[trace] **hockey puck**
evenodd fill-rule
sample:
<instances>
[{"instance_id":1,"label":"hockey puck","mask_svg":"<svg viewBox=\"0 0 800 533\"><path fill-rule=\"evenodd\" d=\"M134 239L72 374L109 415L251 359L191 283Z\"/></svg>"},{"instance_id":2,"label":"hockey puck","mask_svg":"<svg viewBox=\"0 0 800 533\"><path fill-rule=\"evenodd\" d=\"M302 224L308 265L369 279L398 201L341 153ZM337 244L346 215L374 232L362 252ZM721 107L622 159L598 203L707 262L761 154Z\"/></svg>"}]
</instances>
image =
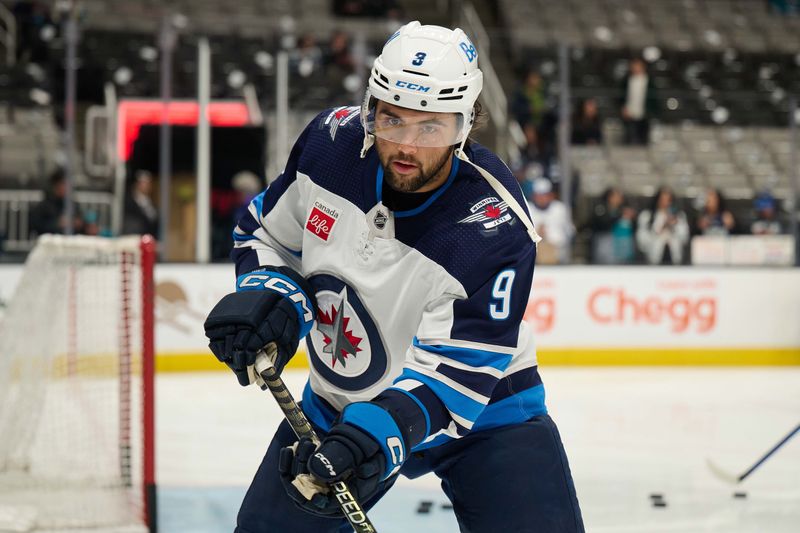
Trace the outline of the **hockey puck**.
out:
<instances>
[{"instance_id":1,"label":"hockey puck","mask_svg":"<svg viewBox=\"0 0 800 533\"><path fill-rule=\"evenodd\" d=\"M429 514L434 502L427 500L420 501L416 510L417 514Z\"/></svg>"},{"instance_id":2,"label":"hockey puck","mask_svg":"<svg viewBox=\"0 0 800 533\"><path fill-rule=\"evenodd\" d=\"M453 508L453 507L452 503L442 503L441 505L441 509L446 510L452 510Z\"/></svg>"},{"instance_id":3,"label":"hockey puck","mask_svg":"<svg viewBox=\"0 0 800 533\"><path fill-rule=\"evenodd\" d=\"M661 500L664 498L663 493L651 493L649 496L651 500Z\"/></svg>"},{"instance_id":4,"label":"hockey puck","mask_svg":"<svg viewBox=\"0 0 800 533\"><path fill-rule=\"evenodd\" d=\"M661 499L657 500L654 500L652 503L653 507L657 507L661 508L662 507L666 507L667 505L666 501L660 500Z\"/></svg>"},{"instance_id":5,"label":"hockey puck","mask_svg":"<svg viewBox=\"0 0 800 533\"><path fill-rule=\"evenodd\" d=\"M739 499L743 499L747 498L747 493L745 492L735 492L733 495L733 497Z\"/></svg>"}]
</instances>

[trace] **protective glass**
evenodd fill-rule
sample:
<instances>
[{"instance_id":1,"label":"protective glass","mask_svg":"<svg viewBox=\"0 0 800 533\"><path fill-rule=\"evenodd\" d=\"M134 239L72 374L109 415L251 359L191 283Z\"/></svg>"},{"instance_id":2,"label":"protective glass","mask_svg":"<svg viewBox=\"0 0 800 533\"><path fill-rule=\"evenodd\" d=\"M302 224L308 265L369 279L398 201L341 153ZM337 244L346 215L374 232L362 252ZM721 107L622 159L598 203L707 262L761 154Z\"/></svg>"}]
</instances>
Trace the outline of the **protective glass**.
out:
<instances>
[{"instance_id":1,"label":"protective glass","mask_svg":"<svg viewBox=\"0 0 800 533\"><path fill-rule=\"evenodd\" d=\"M374 110L369 114L366 124L367 132L380 138L394 143L422 147L442 147L451 146L460 142L462 116L457 113L433 113L423 118L409 119L382 112L376 114Z\"/></svg>"}]
</instances>

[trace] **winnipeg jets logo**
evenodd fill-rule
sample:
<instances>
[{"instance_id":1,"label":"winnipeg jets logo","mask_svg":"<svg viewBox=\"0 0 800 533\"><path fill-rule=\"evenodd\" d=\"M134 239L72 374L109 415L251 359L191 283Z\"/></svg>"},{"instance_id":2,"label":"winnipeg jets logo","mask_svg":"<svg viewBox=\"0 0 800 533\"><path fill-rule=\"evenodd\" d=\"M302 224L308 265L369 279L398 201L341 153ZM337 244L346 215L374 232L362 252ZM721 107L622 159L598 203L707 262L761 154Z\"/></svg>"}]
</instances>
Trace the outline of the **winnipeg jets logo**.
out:
<instances>
[{"instance_id":1,"label":"winnipeg jets logo","mask_svg":"<svg viewBox=\"0 0 800 533\"><path fill-rule=\"evenodd\" d=\"M324 305L328 309L319 308L317 328L323 336L324 346L321 351L331 355L331 367L336 368L338 362L342 368L347 367L348 361L355 357L360 350L359 345L364 338L355 335L349 325L350 317L346 316L346 299L344 295L337 305Z\"/></svg>"},{"instance_id":2,"label":"winnipeg jets logo","mask_svg":"<svg viewBox=\"0 0 800 533\"><path fill-rule=\"evenodd\" d=\"M306 338L312 371L317 377L342 390L351 391L363 391L376 383L387 374L388 357L375 321L356 291L344 281L329 274L315 274L308 279L316 294L318 317L317 323Z\"/></svg>"},{"instance_id":3,"label":"winnipeg jets logo","mask_svg":"<svg viewBox=\"0 0 800 533\"><path fill-rule=\"evenodd\" d=\"M513 220L513 216L508 210L508 206L506 202L492 196L481 200L469 208L472 214L458 221L460 223L481 223L485 230L491 230L502 224Z\"/></svg>"},{"instance_id":4,"label":"winnipeg jets logo","mask_svg":"<svg viewBox=\"0 0 800 533\"><path fill-rule=\"evenodd\" d=\"M332 140L334 140L339 127L344 126L360 113L360 107L356 106L351 106L349 107L338 107L330 113L324 122L324 124L329 126L329 132Z\"/></svg>"}]
</instances>

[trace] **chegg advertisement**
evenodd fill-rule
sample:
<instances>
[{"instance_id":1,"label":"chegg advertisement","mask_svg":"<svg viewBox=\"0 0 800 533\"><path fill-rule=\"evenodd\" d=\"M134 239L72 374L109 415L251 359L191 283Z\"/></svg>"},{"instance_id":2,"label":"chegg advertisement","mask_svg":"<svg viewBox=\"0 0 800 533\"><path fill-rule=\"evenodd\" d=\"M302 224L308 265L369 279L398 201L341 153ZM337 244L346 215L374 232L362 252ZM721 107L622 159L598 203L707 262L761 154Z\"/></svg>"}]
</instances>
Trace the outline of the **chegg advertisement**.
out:
<instances>
[{"instance_id":1,"label":"chegg advertisement","mask_svg":"<svg viewBox=\"0 0 800 533\"><path fill-rule=\"evenodd\" d=\"M537 345L543 360L560 363L639 364L753 364L800 364L800 272L788 269L612 268L574 268L538 268L534 276L534 284L524 318L536 334Z\"/></svg>"}]
</instances>

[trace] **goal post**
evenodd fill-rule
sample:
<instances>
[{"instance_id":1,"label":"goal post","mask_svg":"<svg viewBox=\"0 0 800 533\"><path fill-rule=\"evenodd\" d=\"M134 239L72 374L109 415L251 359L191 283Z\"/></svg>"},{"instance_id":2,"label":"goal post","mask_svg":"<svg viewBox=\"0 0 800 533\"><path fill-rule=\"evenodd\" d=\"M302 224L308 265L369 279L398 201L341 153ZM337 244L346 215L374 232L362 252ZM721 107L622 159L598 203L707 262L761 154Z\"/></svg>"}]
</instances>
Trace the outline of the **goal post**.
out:
<instances>
[{"instance_id":1,"label":"goal post","mask_svg":"<svg viewBox=\"0 0 800 533\"><path fill-rule=\"evenodd\" d=\"M95 237L42 235L29 256L15 292L0 320L0 531L156 531L154 372L154 272L155 242L151 236L110 239Z\"/></svg>"}]
</instances>

